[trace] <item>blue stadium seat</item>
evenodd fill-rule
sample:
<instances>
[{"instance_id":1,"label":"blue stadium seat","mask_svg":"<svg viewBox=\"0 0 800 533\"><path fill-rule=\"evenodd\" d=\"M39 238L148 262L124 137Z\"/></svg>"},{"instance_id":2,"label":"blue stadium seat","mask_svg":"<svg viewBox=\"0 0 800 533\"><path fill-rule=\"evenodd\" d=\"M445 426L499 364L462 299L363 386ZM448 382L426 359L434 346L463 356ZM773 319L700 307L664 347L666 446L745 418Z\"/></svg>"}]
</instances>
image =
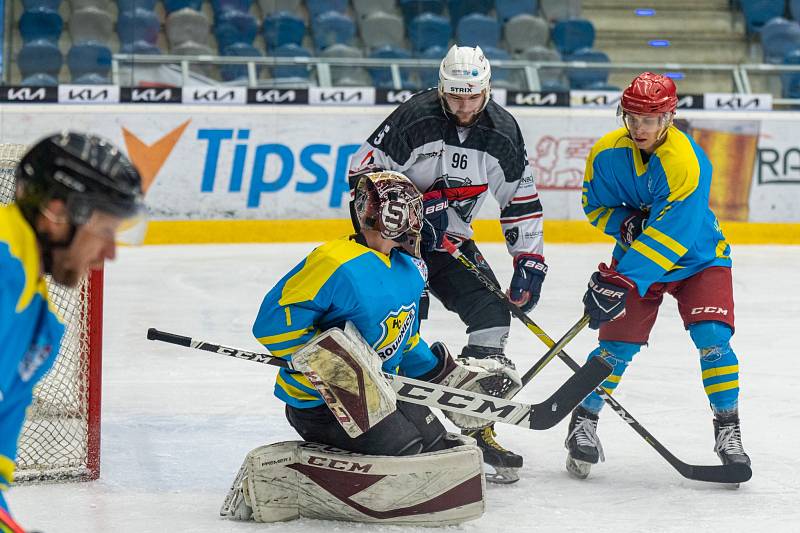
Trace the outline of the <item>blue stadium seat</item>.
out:
<instances>
[{"instance_id":1,"label":"blue stadium seat","mask_svg":"<svg viewBox=\"0 0 800 533\"><path fill-rule=\"evenodd\" d=\"M251 14L244 12L226 9L220 12L215 18L214 32L217 40L219 49L223 50L227 47L236 43L240 43L252 45L258 30L258 24L255 18Z\"/></svg>"},{"instance_id":2,"label":"blue stadium seat","mask_svg":"<svg viewBox=\"0 0 800 533\"><path fill-rule=\"evenodd\" d=\"M112 53L108 46L102 43L94 41L85 41L73 45L67 55L67 63L73 79L83 76L85 74L94 73L103 76L107 76L110 71L111 65Z\"/></svg>"},{"instance_id":3,"label":"blue stadium seat","mask_svg":"<svg viewBox=\"0 0 800 533\"><path fill-rule=\"evenodd\" d=\"M334 11L342 14L346 13L348 1L346 0L306 0L306 6L309 12L310 19L313 20L320 15L329 11Z\"/></svg>"},{"instance_id":4,"label":"blue stadium seat","mask_svg":"<svg viewBox=\"0 0 800 533\"><path fill-rule=\"evenodd\" d=\"M444 0L399 0L400 9L407 24L416 17L424 13L430 13L438 15L443 15L445 4Z\"/></svg>"},{"instance_id":5,"label":"blue stadium seat","mask_svg":"<svg viewBox=\"0 0 800 533\"><path fill-rule=\"evenodd\" d=\"M308 67L302 65L296 66L278 66L272 67L272 74L273 78L297 78L308 79L309 75ZM311 53L307 49L295 44L286 44L276 48L272 54L276 57L311 57Z\"/></svg>"},{"instance_id":6,"label":"blue stadium seat","mask_svg":"<svg viewBox=\"0 0 800 533\"><path fill-rule=\"evenodd\" d=\"M543 79L540 84L540 90L544 92L569 92L569 87L557 79Z\"/></svg>"},{"instance_id":7,"label":"blue stadium seat","mask_svg":"<svg viewBox=\"0 0 800 533\"><path fill-rule=\"evenodd\" d=\"M251 44L241 43L237 43L226 47L223 51L222 56L251 57L262 57L263 55L260 51ZM241 65L221 65L220 70L221 76L224 81L231 81L244 79L248 79L247 66L243 64ZM262 67L256 66L256 76L259 77Z\"/></svg>"},{"instance_id":8,"label":"blue stadium seat","mask_svg":"<svg viewBox=\"0 0 800 533\"><path fill-rule=\"evenodd\" d=\"M491 66L491 77L493 81L505 81L509 80L511 72L507 69L495 67L492 62L496 60L507 60L512 59L510 55L505 49L494 47L482 47L483 51Z\"/></svg>"},{"instance_id":9,"label":"blue stadium seat","mask_svg":"<svg viewBox=\"0 0 800 533\"><path fill-rule=\"evenodd\" d=\"M253 0L211 0L213 10L216 16L226 11L238 11L248 13L253 3Z\"/></svg>"},{"instance_id":10,"label":"blue stadium seat","mask_svg":"<svg viewBox=\"0 0 800 533\"><path fill-rule=\"evenodd\" d=\"M456 33L456 38L458 46L479 46L483 48L487 47L498 48L501 34L501 27L497 20L484 14L473 13L465 16L458 22Z\"/></svg>"},{"instance_id":11,"label":"blue stadium seat","mask_svg":"<svg viewBox=\"0 0 800 533\"><path fill-rule=\"evenodd\" d=\"M783 18L777 17L767 22L761 29L761 37L764 60L767 63L778 64L782 63L785 55L790 51L800 47L800 24L794 21L789 21Z\"/></svg>"},{"instance_id":12,"label":"blue stadium seat","mask_svg":"<svg viewBox=\"0 0 800 533\"><path fill-rule=\"evenodd\" d=\"M759 31L764 24L773 18L783 16L785 9L785 0L741 0L742 10L746 21L747 31L751 33Z\"/></svg>"},{"instance_id":13,"label":"blue stadium seat","mask_svg":"<svg viewBox=\"0 0 800 533\"><path fill-rule=\"evenodd\" d=\"M24 43L39 40L48 40L52 42L57 42L61 35L63 28L63 20L57 11L45 8L38 8L33 10L24 12L19 21L19 30Z\"/></svg>"},{"instance_id":14,"label":"blue stadium seat","mask_svg":"<svg viewBox=\"0 0 800 533\"><path fill-rule=\"evenodd\" d=\"M57 78L63 63L63 57L57 45L51 41L47 40L36 40L24 44L17 57L17 62L22 78L26 78L35 74L46 74Z\"/></svg>"},{"instance_id":15,"label":"blue stadium seat","mask_svg":"<svg viewBox=\"0 0 800 533\"><path fill-rule=\"evenodd\" d=\"M381 67L377 68L367 68L370 74L376 87L390 89L394 88L391 69L387 67ZM407 59L411 57L410 52L404 49L388 46L384 46L373 50L369 57L387 59ZM400 68L401 86L405 89L416 89L417 85L410 79L414 69L404 68Z\"/></svg>"},{"instance_id":16,"label":"blue stadium seat","mask_svg":"<svg viewBox=\"0 0 800 533\"><path fill-rule=\"evenodd\" d=\"M263 25L263 34L268 51L287 44L301 45L305 34L305 24L303 20L294 14L287 12L277 12L265 17Z\"/></svg>"},{"instance_id":17,"label":"blue stadium seat","mask_svg":"<svg viewBox=\"0 0 800 533\"><path fill-rule=\"evenodd\" d=\"M22 4L23 4L24 11L29 11L41 8L49 9L54 11L58 11L62 0L23 0Z\"/></svg>"},{"instance_id":18,"label":"blue stadium seat","mask_svg":"<svg viewBox=\"0 0 800 533\"><path fill-rule=\"evenodd\" d=\"M590 85L606 84L608 79L609 71L606 69L568 69L566 73L570 83L570 87L574 89L588 89ZM609 63L609 58L605 53L587 48L582 48L569 55L563 57L565 61L581 61L589 63Z\"/></svg>"},{"instance_id":19,"label":"blue stadium seat","mask_svg":"<svg viewBox=\"0 0 800 533\"><path fill-rule=\"evenodd\" d=\"M117 29L119 36L120 42L122 46L131 45L139 40L155 46L161 25L159 18L153 11L142 8L135 8L137 9L120 12L117 24Z\"/></svg>"},{"instance_id":20,"label":"blue stadium seat","mask_svg":"<svg viewBox=\"0 0 800 533\"><path fill-rule=\"evenodd\" d=\"M800 0L789 0L789 12L792 19L796 21L800 21Z\"/></svg>"},{"instance_id":21,"label":"blue stadium seat","mask_svg":"<svg viewBox=\"0 0 800 533\"><path fill-rule=\"evenodd\" d=\"M782 96L785 98L800 98L800 72L794 72L790 73L785 73L781 75L782 87ZM790 65L800 65L800 49L795 49L795 50L788 52L784 58L783 64Z\"/></svg>"},{"instance_id":22,"label":"blue stadium seat","mask_svg":"<svg viewBox=\"0 0 800 533\"><path fill-rule=\"evenodd\" d=\"M123 44L120 49L120 53L125 54L159 55L163 52L161 50L157 45L144 41L135 41L135 42Z\"/></svg>"},{"instance_id":23,"label":"blue stadium seat","mask_svg":"<svg viewBox=\"0 0 800 533\"><path fill-rule=\"evenodd\" d=\"M74 84L85 85L98 85L111 84L110 78L106 75L102 75L95 72L90 72L77 77L73 77L71 82Z\"/></svg>"},{"instance_id":24,"label":"blue stadium seat","mask_svg":"<svg viewBox=\"0 0 800 533\"><path fill-rule=\"evenodd\" d=\"M568 55L582 48L590 48L594 45L595 31L591 22L584 19L570 19L557 21L552 31L551 36L555 46L562 55Z\"/></svg>"},{"instance_id":25,"label":"blue stadium seat","mask_svg":"<svg viewBox=\"0 0 800 533\"><path fill-rule=\"evenodd\" d=\"M30 75L22 80L21 85L26 86L57 86L58 82L57 78L51 75L42 73L38 73Z\"/></svg>"},{"instance_id":26,"label":"blue stadium seat","mask_svg":"<svg viewBox=\"0 0 800 533\"><path fill-rule=\"evenodd\" d=\"M459 22L463 17L473 13L486 14L492 9L494 2L491 0L448 0L447 3L452 25L457 26Z\"/></svg>"},{"instance_id":27,"label":"blue stadium seat","mask_svg":"<svg viewBox=\"0 0 800 533\"><path fill-rule=\"evenodd\" d=\"M322 50L334 44L350 44L354 37L356 32L355 24L350 17L336 11L328 11L317 16L312 23L312 30L314 43L317 50Z\"/></svg>"},{"instance_id":28,"label":"blue stadium seat","mask_svg":"<svg viewBox=\"0 0 800 533\"><path fill-rule=\"evenodd\" d=\"M495 5L496 13L499 20L504 23L515 16L522 14L535 15L538 13L539 9L538 0L496 0Z\"/></svg>"},{"instance_id":29,"label":"blue stadium seat","mask_svg":"<svg viewBox=\"0 0 800 533\"><path fill-rule=\"evenodd\" d=\"M449 22L445 17L429 13L425 13L416 17L409 23L408 34L413 50L417 52L421 52L433 47L438 47L447 48L452 33L452 29Z\"/></svg>"},{"instance_id":30,"label":"blue stadium seat","mask_svg":"<svg viewBox=\"0 0 800 533\"><path fill-rule=\"evenodd\" d=\"M202 0L164 0L164 6L167 14L186 8L192 9L196 11L200 11L202 4Z\"/></svg>"},{"instance_id":31,"label":"blue stadium seat","mask_svg":"<svg viewBox=\"0 0 800 533\"><path fill-rule=\"evenodd\" d=\"M128 11L134 11L137 9L142 9L150 11L155 11L156 0L117 0L118 9L120 13Z\"/></svg>"},{"instance_id":32,"label":"blue stadium seat","mask_svg":"<svg viewBox=\"0 0 800 533\"><path fill-rule=\"evenodd\" d=\"M418 74L421 84L421 88L425 89L438 86L439 72L438 66L431 68L422 68L418 69ZM440 62L445 56L448 48L439 46L432 46L417 54L417 57L423 59L434 59Z\"/></svg>"}]
</instances>

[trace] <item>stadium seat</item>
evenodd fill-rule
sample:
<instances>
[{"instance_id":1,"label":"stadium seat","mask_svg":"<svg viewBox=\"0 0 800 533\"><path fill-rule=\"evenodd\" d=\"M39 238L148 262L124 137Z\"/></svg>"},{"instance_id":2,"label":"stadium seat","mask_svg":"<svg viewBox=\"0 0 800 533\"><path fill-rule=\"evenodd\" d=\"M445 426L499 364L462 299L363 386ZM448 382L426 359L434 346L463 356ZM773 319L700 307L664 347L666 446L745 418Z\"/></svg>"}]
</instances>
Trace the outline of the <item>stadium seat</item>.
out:
<instances>
[{"instance_id":1,"label":"stadium seat","mask_svg":"<svg viewBox=\"0 0 800 533\"><path fill-rule=\"evenodd\" d=\"M536 46L526 49L516 57L532 62L561 61L561 57L556 50L542 46ZM545 82L557 82L564 85L563 74L563 69L559 67L540 67L538 73L540 83L544 86Z\"/></svg>"},{"instance_id":2,"label":"stadium seat","mask_svg":"<svg viewBox=\"0 0 800 533\"><path fill-rule=\"evenodd\" d=\"M527 14L520 14L507 21L504 27L504 36L508 49L515 53L520 52L528 48L536 46L545 46L549 40L549 27L546 21L542 18Z\"/></svg>"},{"instance_id":3,"label":"stadium seat","mask_svg":"<svg viewBox=\"0 0 800 533\"><path fill-rule=\"evenodd\" d=\"M428 67L418 69L417 73L421 84L421 88L424 89L438 86L439 72L438 67ZM440 62L445 56L447 52L447 47L433 46L416 55L419 59L433 59Z\"/></svg>"},{"instance_id":4,"label":"stadium seat","mask_svg":"<svg viewBox=\"0 0 800 533\"><path fill-rule=\"evenodd\" d=\"M53 10L45 8L38 8L33 10L27 11L22 14L19 21L19 31L24 43L41 40L48 40L55 43L60 38L63 27L63 20L59 13Z\"/></svg>"},{"instance_id":5,"label":"stadium seat","mask_svg":"<svg viewBox=\"0 0 800 533\"><path fill-rule=\"evenodd\" d=\"M496 19L483 14L475 13L462 17L458 23L456 31L456 38L458 46L480 46L481 48L490 47L495 48L499 47L501 29L500 25Z\"/></svg>"},{"instance_id":6,"label":"stadium seat","mask_svg":"<svg viewBox=\"0 0 800 533\"><path fill-rule=\"evenodd\" d=\"M560 80L558 79L545 79L540 81L540 91L555 92L569 92L569 87Z\"/></svg>"},{"instance_id":7,"label":"stadium seat","mask_svg":"<svg viewBox=\"0 0 800 533\"><path fill-rule=\"evenodd\" d=\"M90 41L94 41L107 44L110 43L114 32L112 20L110 14L95 7L87 7L76 11L73 11L68 23L69 32L73 42Z\"/></svg>"},{"instance_id":8,"label":"stadium seat","mask_svg":"<svg viewBox=\"0 0 800 533\"><path fill-rule=\"evenodd\" d=\"M421 52L433 47L438 47L447 48L451 37L452 29L448 20L444 17L430 13L424 13L414 18L410 23L408 29L409 38L413 50L417 52Z\"/></svg>"},{"instance_id":9,"label":"stadium seat","mask_svg":"<svg viewBox=\"0 0 800 533\"><path fill-rule=\"evenodd\" d=\"M139 40L150 44L155 45L157 41L161 24L157 15L152 11L142 8L138 8L134 10L124 11L120 13L117 23L117 29L121 46L131 45Z\"/></svg>"},{"instance_id":10,"label":"stadium seat","mask_svg":"<svg viewBox=\"0 0 800 533\"><path fill-rule=\"evenodd\" d=\"M606 84L608 80L609 71L605 69L567 69L567 77L570 83L570 87L574 89L588 89L590 85ZM578 61L596 63L609 63L609 58L605 53L587 48L576 50L574 53L564 57L564 61Z\"/></svg>"},{"instance_id":11,"label":"stadium seat","mask_svg":"<svg viewBox=\"0 0 800 533\"><path fill-rule=\"evenodd\" d=\"M370 14L375 12L394 13L395 9L395 0L353 0L353 7L359 18L363 18Z\"/></svg>"},{"instance_id":12,"label":"stadium seat","mask_svg":"<svg viewBox=\"0 0 800 533\"><path fill-rule=\"evenodd\" d=\"M579 18L581 15L581 4L582 0L540 0L540 15L547 20L551 22L573 18Z\"/></svg>"},{"instance_id":13,"label":"stadium seat","mask_svg":"<svg viewBox=\"0 0 800 533\"><path fill-rule=\"evenodd\" d=\"M106 75L102 75L94 72L90 72L77 77L72 77L71 83L81 85L98 85L111 84L110 77Z\"/></svg>"},{"instance_id":14,"label":"stadium seat","mask_svg":"<svg viewBox=\"0 0 800 533\"><path fill-rule=\"evenodd\" d=\"M356 31L355 25L352 19L346 15L335 11L328 11L317 16L312 23L312 30L314 43L317 50L323 50L335 44L349 44L353 41Z\"/></svg>"},{"instance_id":15,"label":"stadium seat","mask_svg":"<svg viewBox=\"0 0 800 533\"><path fill-rule=\"evenodd\" d=\"M788 72L781 75L782 87L782 96L785 98L800 98L800 72ZM796 49L787 53L783 60L783 64L790 65L800 65L800 49Z\"/></svg>"},{"instance_id":16,"label":"stadium seat","mask_svg":"<svg viewBox=\"0 0 800 533\"><path fill-rule=\"evenodd\" d=\"M792 19L796 21L800 21L800 0L789 0L789 12Z\"/></svg>"},{"instance_id":17,"label":"stadium seat","mask_svg":"<svg viewBox=\"0 0 800 533\"><path fill-rule=\"evenodd\" d=\"M401 48L404 43L404 29L403 20L400 16L383 12L374 12L359 20L360 34L365 45L369 50L386 46Z\"/></svg>"},{"instance_id":18,"label":"stadium seat","mask_svg":"<svg viewBox=\"0 0 800 533\"><path fill-rule=\"evenodd\" d=\"M495 5L496 13L498 18L501 22L505 22L518 15L524 14L531 15L536 15L539 9L538 0L496 0Z\"/></svg>"},{"instance_id":19,"label":"stadium seat","mask_svg":"<svg viewBox=\"0 0 800 533\"><path fill-rule=\"evenodd\" d=\"M303 79L308 81L309 75L308 66L302 65L295 66L287 65L285 66L278 66L272 67L272 76L275 78ZM311 53L306 49L296 44L283 44L273 50L272 55L276 57L311 57Z\"/></svg>"},{"instance_id":20,"label":"stadium seat","mask_svg":"<svg viewBox=\"0 0 800 533\"><path fill-rule=\"evenodd\" d=\"M215 18L214 34L217 40L219 49L224 51L225 48L236 43L252 45L258 30L258 24L255 18L249 13L238 11L225 9L218 14Z\"/></svg>"},{"instance_id":21,"label":"stadium seat","mask_svg":"<svg viewBox=\"0 0 800 533\"><path fill-rule=\"evenodd\" d=\"M168 15L174 12L180 11L184 9L191 9L195 11L200 11L202 6L202 0L164 0L164 5L166 12Z\"/></svg>"},{"instance_id":22,"label":"stadium seat","mask_svg":"<svg viewBox=\"0 0 800 533\"><path fill-rule=\"evenodd\" d=\"M461 19L466 16L472 14L480 14L487 15L492 8L494 2L491 0L448 0L447 4L450 16L451 23L454 27L458 25Z\"/></svg>"},{"instance_id":23,"label":"stadium seat","mask_svg":"<svg viewBox=\"0 0 800 533\"><path fill-rule=\"evenodd\" d=\"M556 22L551 35L555 46L562 55L566 55L571 54L577 50L583 48L590 48L594 45L595 31L591 22L584 19L571 19Z\"/></svg>"},{"instance_id":24,"label":"stadium seat","mask_svg":"<svg viewBox=\"0 0 800 533\"><path fill-rule=\"evenodd\" d=\"M120 49L120 53L125 54L157 55L163 53L157 45L141 40L136 41L123 44Z\"/></svg>"},{"instance_id":25,"label":"stadium seat","mask_svg":"<svg viewBox=\"0 0 800 533\"><path fill-rule=\"evenodd\" d=\"M215 17L227 11L237 11L245 13L249 13L251 7L253 3L253 0L210 0Z\"/></svg>"},{"instance_id":26,"label":"stadium seat","mask_svg":"<svg viewBox=\"0 0 800 533\"><path fill-rule=\"evenodd\" d=\"M67 64L73 79L92 73L102 76L107 76L111 68L111 62L112 56L111 51L105 43L92 41L78 43L73 45L67 55Z\"/></svg>"},{"instance_id":27,"label":"stadium seat","mask_svg":"<svg viewBox=\"0 0 800 533\"><path fill-rule=\"evenodd\" d=\"M170 53L175 55L192 56L213 56L217 55L208 44L191 41L184 41L179 44L171 46ZM213 65L195 63L190 65L190 70L199 74L209 77L213 76L215 68Z\"/></svg>"},{"instance_id":28,"label":"stadium seat","mask_svg":"<svg viewBox=\"0 0 800 533\"><path fill-rule=\"evenodd\" d=\"M372 81L367 72L363 67L340 66L330 67L332 83L335 86L368 86L372 85ZM360 49L341 43L335 43L328 47L321 53L321 57L360 58L364 56Z\"/></svg>"},{"instance_id":29,"label":"stadium seat","mask_svg":"<svg viewBox=\"0 0 800 533\"><path fill-rule=\"evenodd\" d=\"M141 9L154 12L157 0L116 0L118 7L119 13L134 11L138 9ZM75 7L75 0L71 2Z\"/></svg>"},{"instance_id":30,"label":"stadium seat","mask_svg":"<svg viewBox=\"0 0 800 533\"><path fill-rule=\"evenodd\" d=\"M221 55L225 56L248 57L262 57L263 55L259 50L250 44L240 42L226 47ZM246 80L248 77L246 64L240 65L221 65L220 70L221 76L224 81ZM256 65L256 77L260 77L260 72L264 68Z\"/></svg>"},{"instance_id":31,"label":"stadium seat","mask_svg":"<svg viewBox=\"0 0 800 533\"><path fill-rule=\"evenodd\" d=\"M399 0L400 9L407 24L420 15L427 13L438 15L443 15L445 4L444 0Z\"/></svg>"},{"instance_id":32,"label":"stadium seat","mask_svg":"<svg viewBox=\"0 0 800 533\"><path fill-rule=\"evenodd\" d=\"M299 10L302 0L258 0L259 7L265 17L271 14L283 11L295 13Z\"/></svg>"},{"instance_id":33,"label":"stadium seat","mask_svg":"<svg viewBox=\"0 0 800 533\"><path fill-rule=\"evenodd\" d=\"M53 76L48 74L42 73L37 73L31 75L27 77L22 80L21 85L26 86L58 86L58 80Z\"/></svg>"},{"instance_id":34,"label":"stadium seat","mask_svg":"<svg viewBox=\"0 0 800 533\"><path fill-rule=\"evenodd\" d=\"M47 9L58 12L62 0L23 0L22 3L23 7L23 11L29 11L42 8Z\"/></svg>"},{"instance_id":35,"label":"stadium seat","mask_svg":"<svg viewBox=\"0 0 800 533\"><path fill-rule=\"evenodd\" d=\"M773 18L783 16L785 9L785 0L741 0L742 9L745 19L748 32L753 33L759 31L763 25Z\"/></svg>"},{"instance_id":36,"label":"stadium seat","mask_svg":"<svg viewBox=\"0 0 800 533\"><path fill-rule=\"evenodd\" d=\"M767 63L778 64L782 63L785 56L788 52L800 47L800 24L794 21L789 21L783 18L777 17L765 23L761 30L761 38L764 60Z\"/></svg>"},{"instance_id":37,"label":"stadium seat","mask_svg":"<svg viewBox=\"0 0 800 533\"><path fill-rule=\"evenodd\" d=\"M110 0L71 0L69 3L71 8L71 12L75 12L85 8L96 8L106 12L111 15L112 11L110 4Z\"/></svg>"},{"instance_id":38,"label":"stadium seat","mask_svg":"<svg viewBox=\"0 0 800 533\"><path fill-rule=\"evenodd\" d=\"M482 48L486 58L490 61L492 82L499 81L503 83L507 82L512 78L511 74L515 71L509 71L508 69L495 67L493 62L499 60L508 60L512 58L506 50L500 48L487 46Z\"/></svg>"},{"instance_id":39,"label":"stadium seat","mask_svg":"<svg viewBox=\"0 0 800 533\"><path fill-rule=\"evenodd\" d=\"M263 28L263 35L268 51L287 44L292 44L301 46L305 33L305 24L301 18L294 14L287 12L277 12L269 15L264 19Z\"/></svg>"},{"instance_id":40,"label":"stadium seat","mask_svg":"<svg viewBox=\"0 0 800 533\"><path fill-rule=\"evenodd\" d=\"M192 42L204 45L208 43L210 24L205 14L190 8L184 8L178 11L175 11L169 14L166 19L166 33L171 47L179 46L183 43L188 42Z\"/></svg>"},{"instance_id":41,"label":"stadium seat","mask_svg":"<svg viewBox=\"0 0 800 533\"><path fill-rule=\"evenodd\" d=\"M17 64L23 79L36 74L45 74L58 78L59 72L63 63L63 57L57 45L49 40L41 39L25 43L22 47L17 57Z\"/></svg>"},{"instance_id":42,"label":"stadium seat","mask_svg":"<svg viewBox=\"0 0 800 533\"><path fill-rule=\"evenodd\" d=\"M376 87L380 88L393 89L394 85L390 67L380 67L378 68L369 68L367 69ZM390 59L407 59L411 57L410 52L404 49L390 46L384 46L375 50L369 55L373 58ZM405 89L410 88L415 88L418 86L410 79L414 69L406 68L400 68L401 87Z\"/></svg>"},{"instance_id":43,"label":"stadium seat","mask_svg":"<svg viewBox=\"0 0 800 533\"><path fill-rule=\"evenodd\" d=\"M308 10L310 19L313 20L320 15L327 12L332 11L342 14L346 13L348 1L346 0L306 0L305 4Z\"/></svg>"}]
</instances>

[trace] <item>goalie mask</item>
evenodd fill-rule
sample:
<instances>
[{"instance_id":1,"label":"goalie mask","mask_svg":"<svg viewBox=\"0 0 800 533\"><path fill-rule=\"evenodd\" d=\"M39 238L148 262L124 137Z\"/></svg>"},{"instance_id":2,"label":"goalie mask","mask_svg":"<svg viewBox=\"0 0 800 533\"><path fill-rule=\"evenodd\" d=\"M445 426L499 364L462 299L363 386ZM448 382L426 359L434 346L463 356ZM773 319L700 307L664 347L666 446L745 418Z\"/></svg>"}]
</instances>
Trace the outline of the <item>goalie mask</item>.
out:
<instances>
[{"instance_id":1,"label":"goalie mask","mask_svg":"<svg viewBox=\"0 0 800 533\"><path fill-rule=\"evenodd\" d=\"M422 225L422 195L411 181L404 175L398 172L381 170L362 174L355 185L353 211L354 225L362 230L376 230L384 239L396 241L404 249L415 257L420 257L420 233Z\"/></svg>"},{"instance_id":2,"label":"goalie mask","mask_svg":"<svg viewBox=\"0 0 800 533\"><path fill-rule=\"evenodd\" d=\"M490 96L490 90L491 70L489 62L480 47L461 47L453 45L440 65L438 90L441 104L446 114L454 119L461 126L468 126L475 122L488 103Z\"/></svg>"}]
</instances>

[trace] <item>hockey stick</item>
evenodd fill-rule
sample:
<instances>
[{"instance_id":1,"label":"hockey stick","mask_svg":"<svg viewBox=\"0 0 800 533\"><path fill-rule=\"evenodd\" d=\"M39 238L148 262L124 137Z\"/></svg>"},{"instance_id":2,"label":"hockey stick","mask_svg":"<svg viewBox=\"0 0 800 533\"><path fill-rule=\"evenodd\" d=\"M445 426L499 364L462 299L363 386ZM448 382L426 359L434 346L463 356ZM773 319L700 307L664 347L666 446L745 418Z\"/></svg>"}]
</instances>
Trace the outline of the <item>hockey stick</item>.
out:
<instances>
[{"instance_id":1,"label":"hockey stick","mask_svg":"<svg viewBox=\"0 0 800 533\"><path fill-rule=\"evenodd\" d=\"M722 483L739 483L748 481L752 475L750 466L743 464L711 465L691 465L680 460L663 445L646 429L615 399L598 386L595 390L611 408L670 464L683 476L691 480ZM451 243L445 239L445 247L449 253L467 268L494 294L505 302L513 314L521 319L528 327L550 350L548 354L558 348L557 356L575 372L582 367L567 354L552 339L502 293L492 280L487 277ZM532 377L550 360L545 361L547 354L524 375ZM527 383L523 377L523 384Z\"/></svg>"},{"instance_id":2,"label":"hockey stick","mask_svg":"<svg viewBox=\"0 0 800 533\"><path fill-rule=\"evenodd\" d=\"M545 401L537 404L525 404L401 376L382 373L400 398L405 401L468 415L536 430L543 430L553 427L573 410L610 372L606 365L587 365L574 374ZM147 339L160 341L284 368L292 369L291 362L266 353L253 352L216 344L150 328L147 333ZM557 344L566 344L567 339L562 338Z\"/></svg>"}]
</instances>

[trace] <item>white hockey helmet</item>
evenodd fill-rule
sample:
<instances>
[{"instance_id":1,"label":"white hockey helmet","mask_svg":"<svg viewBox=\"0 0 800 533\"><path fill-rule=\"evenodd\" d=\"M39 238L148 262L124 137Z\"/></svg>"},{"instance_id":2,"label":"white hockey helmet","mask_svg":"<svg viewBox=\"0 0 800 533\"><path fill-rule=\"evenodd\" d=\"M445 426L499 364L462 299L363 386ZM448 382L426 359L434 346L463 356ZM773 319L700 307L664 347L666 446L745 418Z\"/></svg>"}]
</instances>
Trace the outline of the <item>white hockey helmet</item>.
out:
<instances>
[{"instance_id":1,"label":"white hockey helmet","mask_svg":"<svg viewBox=\"0 0 800 533\"><path fill-rule=\"evenodd\" d=\"M444 98L446 94L466 95L484 93L484 102L478 113L482 112L488 103L490 95L491 67L488 60L479 46L473 47L453 45L440 64L438 89L443 108L446 112L450 112Z\"/></svg>"}]
</instances>

